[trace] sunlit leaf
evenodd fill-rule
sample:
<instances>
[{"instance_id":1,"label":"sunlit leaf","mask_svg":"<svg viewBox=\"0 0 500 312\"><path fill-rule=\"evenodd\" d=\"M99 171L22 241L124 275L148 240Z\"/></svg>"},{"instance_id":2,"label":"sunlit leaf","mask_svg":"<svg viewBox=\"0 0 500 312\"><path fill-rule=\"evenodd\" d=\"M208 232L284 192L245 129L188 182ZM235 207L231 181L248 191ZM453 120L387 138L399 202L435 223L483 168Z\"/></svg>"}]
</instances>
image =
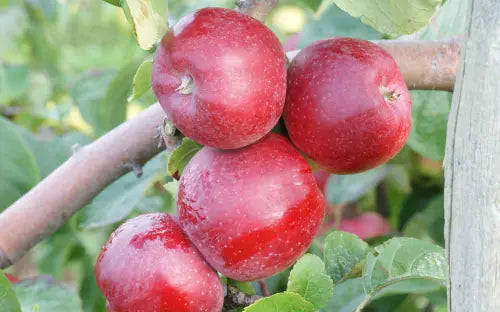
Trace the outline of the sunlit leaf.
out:
<instances>
[{"instance_id":1,"label":"sunlit leaf","mask_svg":"<svg viewBox=\"0 0 500 312\"><path fill-rule=\"evenodd\" d=\"M297 293L303 296L307 300L312 303L315 309L318 310L327 304L328 300L333 295L333 283L331 278L325 273L325 265L319 257L311 254L306 254L297 261L290 273L287 291Z\"/></svg>"}]
</instances>

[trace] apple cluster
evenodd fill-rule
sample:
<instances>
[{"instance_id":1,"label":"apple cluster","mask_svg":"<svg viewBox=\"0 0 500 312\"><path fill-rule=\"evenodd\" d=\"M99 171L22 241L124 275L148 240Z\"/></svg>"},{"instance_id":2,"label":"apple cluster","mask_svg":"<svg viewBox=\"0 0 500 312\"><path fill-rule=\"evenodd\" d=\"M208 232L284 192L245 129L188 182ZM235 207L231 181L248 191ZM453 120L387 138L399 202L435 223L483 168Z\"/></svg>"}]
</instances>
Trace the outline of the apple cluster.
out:
<instances>
[{"instance_id":1,"label":"apple cluster","mask_svg":"<svg viewBox=\"0 0 500 312\"><path fill-rule=\"evenodd\" d=\"M98 285L108 300L108 310L116 312L174 312L195 311L220 312L223 306L224 290L217 272L235 280L250 281L266 278L292 265L308 248L318 231L325 215L325 200L305 156L329 172L343 174L358 172L378 166L391 158L402 148L409 133L411 104L409 94L403 78L393 58L374 43L348 38L328 39L314 43L301 51L287 68L283 49L277 37L262 23L252 18L228 9L206 8L194 12L184 17L166 33L157 49L151 74L152 87L164 111L182 134L204 145L186 166L180 180L176 216L159 213L141 215L122 224L111 236L103 248L96 263L95 274ZM270 132L281 117L284 121L289 137Z\"/></svg>"}]
</instances>

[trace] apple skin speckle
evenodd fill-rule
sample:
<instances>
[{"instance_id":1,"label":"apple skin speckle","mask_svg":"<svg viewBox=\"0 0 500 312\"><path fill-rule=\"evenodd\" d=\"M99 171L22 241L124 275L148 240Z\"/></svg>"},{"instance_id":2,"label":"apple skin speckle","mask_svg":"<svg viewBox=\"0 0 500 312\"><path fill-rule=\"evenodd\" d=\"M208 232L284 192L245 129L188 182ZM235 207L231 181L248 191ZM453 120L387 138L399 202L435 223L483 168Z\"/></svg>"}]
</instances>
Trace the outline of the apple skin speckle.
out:
<instances>
[{"instance_id":1,"label":"apple skin speckle","mask_svg":"<svg viewBox=\"0 0 500 312\"><path fill-rule=\"evenodd\" d=\"M151 73L152 87L162 107L178 129L186 136L204 145L225 149L239 148L253 143L264 136L275 126L283 111L286 89L286 62L284 52L278 38L262 23L250 17L232 10L220 8L206 8L194 12L184 17L166 33L157 49Z\"/></svg>"},{"instance_id":2,"label":"apple skin speckle","mask_svg":"<svg viewBox=\"0 0 500 312\"><path fill-rule=\"evenodd\" d=\"M217 273L209 266L189 240L177 223L174 217L160 213L154 213L138 216L124 223L112 234L109 240L102 249L95 268L95 275L98 286L106 297L108 311L123 312L220 312L223 304L224 290Z\"/></svg>"},{"instance_id":3,"label":"apple skin speckle","mask_svg":"<svg viewBox=\"0 0 500 312\"><path fill-rule=\"evenodd\" d=\"M295 262L307 249L315 236L324 217L324 198L317 186L308 163L285 137L271 133L256 143L241 149L231 150L221 150L205 147L194 156L186 167L180 181L177 207L181 226L212 267L230 278L247 281L265 278L283 270Z\"/></svg>"},{"instance_id":4,"label":"apple skin speckle","mask_svg":"<svg viewBox=\"0 0 500 312\"><path fill-rule=\"evenodd\" d=\"M371 42L349 38L334 38L319 41L305 48L293 59L288 70L288 82L286 100L283 116L290 140L304 153L324 169L337 174L350 174L370 169L380 165L395 156L404 145L409 134L411 123L411 98L403 77L394 59L384 50Z\"/></svg>"}]
</instances>

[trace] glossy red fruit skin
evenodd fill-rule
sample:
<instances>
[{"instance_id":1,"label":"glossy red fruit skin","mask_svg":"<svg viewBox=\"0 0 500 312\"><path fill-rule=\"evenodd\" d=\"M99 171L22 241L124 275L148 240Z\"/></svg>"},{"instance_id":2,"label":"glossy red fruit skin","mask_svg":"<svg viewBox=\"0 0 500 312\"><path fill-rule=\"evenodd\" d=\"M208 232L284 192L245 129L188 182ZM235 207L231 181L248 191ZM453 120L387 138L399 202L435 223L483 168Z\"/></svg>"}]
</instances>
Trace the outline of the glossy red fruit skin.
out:
<instances>
[{"instance_id":1,"label":"glossy red fruit skin","mask_svg":"<svg viewBox=\"0 0 500 312\"><path fill-rule=\"evenodd\" d=\"M184 170L180 183L177 206L180 224L211 266L223 274L233 279L247 281L268 277L288 267L305 252L313 239L324 217L324 199L313 178L310 167L306 161L286 138L278 134L270 133L255 144L236 150L221 150L205 147L194 156Z\"/></svg>"},{"instance_id":2,"label":"glossy red fruit skin","mask_svg":"<svg viewBox=\"0 0 500 312\"><path fill-rule=\"evenodd\" d=\"M339 225L338 230L351 233L356 235L362 239L368 239L383 235L384 235L390 232L390 226L386 219L385 219L379 214L375 212L366 212L357 217L348 219L343 219Z\"/></svg>"},{"instance_id":3,"label":"glossy red fruit skin","mask_svg":"<svg viewBox=\"0 0 500 312\"><path fill-rule=\"evenodd\" d=\"M257 141L270 131L281 116L285 100L286 84L286 69L284 53L278 38L262 23L250 17L232 10L217 8L206 8L194 12L184 17L166 33L157 49L152 69L151 77L152 87L161 105L175 125L184 135L202 144L218 148L229 149L242 147ZM183 78L188 76L193 78L192 94L182 94L177 91Z\"/></svg>"},{"instance_id":4,"label":"glossy red fruit skin","mask_svg":"<svg viewBox=\"0 0 500 312\"><path fill-rule=\"evenodd\" d=\"M283 116L289 136L294 144L311 159L328 171L338 174L347 174L359 172L373 168L391 159L403 147L409 134L411 123L411 99L403 77L394 60L385 50L370 42L351 38L335 38L316 42L302 50L293 60L288 70L288 84L286 102Z\"/></svg>"},{"instance_id":5,"label":"glossy red fruit skin","mask_svg":"<svg viewBox=\"0 0 500 312\"><path fill-rule=\"evenodd\" d=\"M18 278L10 274L6 273L4 273L8 281L13 284L14 283L16 283L20 281Z\"/></svg>"},{"instance_id":6,"label":"glossy red fruit skin","mask_svg":"<svg viewBox=\"0 0 500 312\"><path fill-rule=\"evenodd\" d=\"M117 312L220 312L223 304L223 288L217 273L210 268L176 222L171 216L159 213L154 213L139 216L124 223L113 233L99 255L95 268L95 273L97 284L109 302L108 307Z\"/></svg>"}]
</instances>

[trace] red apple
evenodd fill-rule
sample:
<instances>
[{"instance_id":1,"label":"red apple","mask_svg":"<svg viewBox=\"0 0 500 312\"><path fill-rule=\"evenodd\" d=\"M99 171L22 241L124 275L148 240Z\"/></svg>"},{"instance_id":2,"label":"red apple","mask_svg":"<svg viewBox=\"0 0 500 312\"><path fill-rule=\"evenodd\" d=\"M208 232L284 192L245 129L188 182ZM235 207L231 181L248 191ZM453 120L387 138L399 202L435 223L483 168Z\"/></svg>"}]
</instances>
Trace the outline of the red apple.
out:
<instances>
[{"instance_id":1,"label":"red apple","mask_svg":"<svg viewBox=\"0 0 500 312\"><path fill-rule=\"evenodd\" d=\"M192 13L184 17L166 33L157 49L151 75L152 87L161 105L175 125L183 134L202 144L214 147L227 149L243 147L256 141L269 132L277 122L283 110L286 88L286 72L284 52L278 39L264 24L250 17L232 10L219 8L206 8Z\"/></svg>"},{"instance_id":2,"label":"red apple","mask_svg":"<svg viewBox=\"0 0 500 312\"><path fill-rule=\"evenodd\" d=\"M210 268L171 216L159 213L153 213L139 216L124 223L113 233L99 255L95 269L97 284L109 302L108 306L115 312L147 312L151 311L174 312L220 312L223 304L224 291L217 273Z\"/></svg>"},{"instance_id":3,"label":"red apple","mask_svg":"<svg viewBox=\"0 0 500 312\"><path fill-rule=\"evenodd\" d=\"M228 151L205 147L194 156L184 170L180 183L177 206L181 226L212 267L230 278L247 281L268 277L288 267L306 251L319 228L324 216L324 199L314 180L308 163L285 137L271 133L258 142L245 148Z\"/></svg>"},{"instance_id":4,"label":"red apple","mask_svg":"<svg viewBox=\"0 0 500 312\"><path fill-rule=\"evenodd\" d=\"M10 283L16 283L20 281L18 278L10 274L6 273L4 273L7 279Z\"/></svg>"},{"instance_id":5,"label":"red apple","mask_svg":"<svg viewBox=\"0 0 500 312\"><path fill-rule=\"evenodd\" d=\"M351 233L356 235L362 239L367 239L379 236L386 234L390 231L390 226L386 219L385 219L379 214L375 212L366 212L357 217L348 219L344 219L340 222L338 230Z\"/></svg>"},{"instance_id":6,"label":"red apple","mask_svg":"<svg viewBox=\"0 0 500 312\"><path fill-rule=\"evenodd\" d=\"M411 122L411 101L407 87L395 61L385 50L370 42L351 38L338 38L319 41L305 48L293 59L288 71L288 82L286 102L284 112L284 120L290 139L304 153L323 168L333 173L344 174L359 172L378 166L393 157L404 145L409 133Z\"/></svg>"}]
</instances>

